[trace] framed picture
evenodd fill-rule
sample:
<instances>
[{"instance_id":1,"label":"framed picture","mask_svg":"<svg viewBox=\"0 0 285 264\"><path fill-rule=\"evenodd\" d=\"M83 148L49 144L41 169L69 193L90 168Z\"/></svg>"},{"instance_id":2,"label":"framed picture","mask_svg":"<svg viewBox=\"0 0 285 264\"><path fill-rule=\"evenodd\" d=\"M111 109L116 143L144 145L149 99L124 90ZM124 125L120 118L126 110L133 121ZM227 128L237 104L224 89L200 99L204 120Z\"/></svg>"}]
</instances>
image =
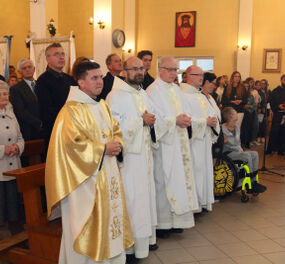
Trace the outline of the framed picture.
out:
<instances>
[{"instance_id":1,"label":"framed picture","mask_svg":"<svg viewBox=\"0 0 285 264\"><path fill-rule=\"evenodd\" d=\"M263 62L263 67L262 71L265 73L280 73L281 71L281 63L282 49L264 49Z\"/></svg>"},{"instance_id":2,"label":"framed picture","mask_svg":"<svg viewBox=\"0 0 285 264\"><path fill-rule=\"evenodd\" d=\"M187 12L177 12L176 14L175 27L175 47L193 47L195 46L195 42L196 22L196 11L191 11Z\"/></svg>"}]
</instances>

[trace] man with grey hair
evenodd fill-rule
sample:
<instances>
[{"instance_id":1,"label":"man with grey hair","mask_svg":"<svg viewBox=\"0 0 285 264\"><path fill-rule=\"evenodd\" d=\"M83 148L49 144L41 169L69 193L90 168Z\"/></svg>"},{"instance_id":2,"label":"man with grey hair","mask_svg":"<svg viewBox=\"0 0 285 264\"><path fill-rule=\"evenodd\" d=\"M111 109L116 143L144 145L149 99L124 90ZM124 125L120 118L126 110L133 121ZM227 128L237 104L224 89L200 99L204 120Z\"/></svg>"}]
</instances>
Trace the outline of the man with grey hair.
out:
<instances>
[{"instance_id":1,"label":"man with grey hair","mask_svg":"<svg viewBox=\"0 0 285 264\"><path fill-rule=\"evenodd\" d=\"M73 78L67 74L62 71L65 65L65 53L63 47L58 43L53 43L46 48L45 52L47 64L47 68L45 72L39 76L36 86L35 92L38 98L38 102L40 111L40 115L43 125L43 130L45 141L45 146L47 151L48 145L53 126L58 113L66 101L70 90L70 86L74 85L75 86L77 85Z\"/></svg>"},{"instance_id":2,"label":"man with grey hair","mask_svg":"<svg viewBox=\"0 0 285 264\"><path fill-rule=\"evenodd\" d=\"M187 114L182 93L177 85L173 83L177 75L177 61L172 57L161 57L158 64L159 77L147 88L147 92L152 102L160 112L162 119L161 124L159 120L157 124L159 128L157 132L157 139L160 147L154 151L154 174L156 186L157 215L158 221L157 237L167 238L171 232L181 233L184 228L190 228L194 226L193 210L198 209L191 159L189 144L189 137L191 137L191 117Z\"/></svg>"},{"instance_id":3,"label":"man with grey hair","mask_svg":"<svg viewBox=\"0 0 285 264\"><path fill-rule=\"evenodd\" d=\"M37 97L35 93L35 81L33 76L35 71L34 63L29 59L21 59L18 63L18 71L22 76L23 80L14 86L10 88L10 100L13 106L14 112L17 118L23 137L25 141L30 140L38 139L42 136L40 132L42 123L40 119Z\"/></svg>"},{"instance_id":4,"label":"man with grey hair","mask_svg":"<svg viewBox=\"0 0 285 264\"><path fill-rule=\"evenodd\" d=\"M104 85L103 84L103 89L99 97L105 100L109 92L112 90L114 79L115 76L120 78L120 79L124 80L124 77L120 76L119 74L122 72L123 68L122 60L121 59L117 54L113 53L113 54L108 55L105 62L108 69L109 70L106 75L103 79Z\"/></svg>"}]
</instances>

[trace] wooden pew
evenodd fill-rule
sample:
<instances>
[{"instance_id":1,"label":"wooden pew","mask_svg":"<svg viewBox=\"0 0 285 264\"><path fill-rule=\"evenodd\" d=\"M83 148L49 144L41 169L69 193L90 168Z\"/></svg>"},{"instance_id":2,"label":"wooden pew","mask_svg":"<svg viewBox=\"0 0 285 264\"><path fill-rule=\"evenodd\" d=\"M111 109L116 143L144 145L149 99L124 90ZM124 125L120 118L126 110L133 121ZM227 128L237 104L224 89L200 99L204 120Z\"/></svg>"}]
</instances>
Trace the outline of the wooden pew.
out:
<instances>
[{"instance_id":1,"label":"wooden pew","mask_svg":"<svg viewBox=\"0 0 285 264\"><path fill-rule=\"evenodd\" d=\"M44 185L44 181L45 163L43 163L12 171L6 172L5 175L16 177L17 183L18 191L23 193L24 204L25 208L26 222L25 228L27 233L29 249L24 249L19 247L9 248L0 253L0 258L4 260L8 260L13 263L18 264L30 264L35 263L37 264L58 263L60 244L62 231L61 224L61 219L57 219L53 221L49 222L46 216L42 211L40 187Z\"/></svg>"},{"instance_id":2,"label":"wooden pew","mask_svg":"<svg viewBox=\"0 0 285 264\"><path fill-rule=\"evenodd\" d=\"M41 155L44 151L44 140L41 139L25 142L25 149L22 156L27 158L30 164L36 164L31 166L7 172L4 175L16 177L17 183L18 191L22 193L24 202L26 222L25 231L19 234L7 238L0 241L0 260L6 261L11 263L20 264L54 264L58 262L59 251L62 231L60 218L51 222L48 221L45 213L43 213L42 199L40 190L44 185L45 163L38 164L41 162Z\"/></svg>"},{"instance_id":3,"label":"wooden pew","mask_svg":"<svg viewBox=\"0 0 285 264\"><path fill-rule=\"evenodd\" d=\"M21 156L23 158L27 158L29 162L30 165L34 165L37 164L42 163L41 156L44 152L44 147L45 149L44 143L44 139L39 139L35 140L25 141L25 144L24 151Z\"/></svg>"}]
</instances>

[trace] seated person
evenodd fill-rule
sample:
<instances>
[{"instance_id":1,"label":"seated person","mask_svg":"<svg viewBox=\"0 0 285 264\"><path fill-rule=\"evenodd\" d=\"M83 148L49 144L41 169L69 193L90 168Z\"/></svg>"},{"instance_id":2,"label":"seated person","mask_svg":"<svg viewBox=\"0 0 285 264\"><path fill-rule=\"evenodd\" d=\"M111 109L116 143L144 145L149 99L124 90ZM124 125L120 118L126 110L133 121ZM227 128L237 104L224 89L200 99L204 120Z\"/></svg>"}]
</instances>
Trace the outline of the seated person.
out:
<instances>
[{"instance_id":1,"label":"seated person","mask_svg":"<svg viewBox=\"0 0 285 264\"><path fill-rule=\"evenodd\" d=\"M241 146L240 135L240 130L236 124L238 120L238 115L236 111L231 107L225 107L222 112L223 117L226 122L222 125L222 129L224 136L225 140L224 141L223 152L227 152L229 157L234 160L241 160L245 162L248 166L250 171L251 177L254 181L255 176L258 172L258 167L259 159L258 152L254 151L244 151ZM266 190L266 187L259 184L255 183L255 192L262 192Z\"/></svg>"}]
</instances>

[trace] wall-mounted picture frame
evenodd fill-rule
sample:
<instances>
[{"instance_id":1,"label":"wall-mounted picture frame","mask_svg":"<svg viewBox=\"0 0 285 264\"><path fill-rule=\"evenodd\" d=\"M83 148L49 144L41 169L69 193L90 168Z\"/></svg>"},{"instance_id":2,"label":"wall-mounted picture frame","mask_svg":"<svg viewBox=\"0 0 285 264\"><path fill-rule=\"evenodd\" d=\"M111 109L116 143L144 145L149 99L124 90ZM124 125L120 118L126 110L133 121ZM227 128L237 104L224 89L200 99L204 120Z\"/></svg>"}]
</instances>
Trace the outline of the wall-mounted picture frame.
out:
<instances>
[{"instance_id":1,"label":"wall-mounted picture frame","mask_svg":"<svg viewBox=\"0 0 285 264\"><path fill-rule=\"evenodd\" d=\"M281 71L281 65L282 53L282 49L264 49L263 60L263 65L262 72L265 73L280 73Z\"/></svg>"},{"instance_id":2,"label":"wall-mounted picture frame","mask_svg":"<svg viewBox=\"0 0 285 264\"><path fill-rule=\"evenodd\" d=\"M196 11L188 11L186 12L178 12L176 13L175 26L175 47L194 47L195 45L196 25Z\"/></svg>"}]
</instances>

